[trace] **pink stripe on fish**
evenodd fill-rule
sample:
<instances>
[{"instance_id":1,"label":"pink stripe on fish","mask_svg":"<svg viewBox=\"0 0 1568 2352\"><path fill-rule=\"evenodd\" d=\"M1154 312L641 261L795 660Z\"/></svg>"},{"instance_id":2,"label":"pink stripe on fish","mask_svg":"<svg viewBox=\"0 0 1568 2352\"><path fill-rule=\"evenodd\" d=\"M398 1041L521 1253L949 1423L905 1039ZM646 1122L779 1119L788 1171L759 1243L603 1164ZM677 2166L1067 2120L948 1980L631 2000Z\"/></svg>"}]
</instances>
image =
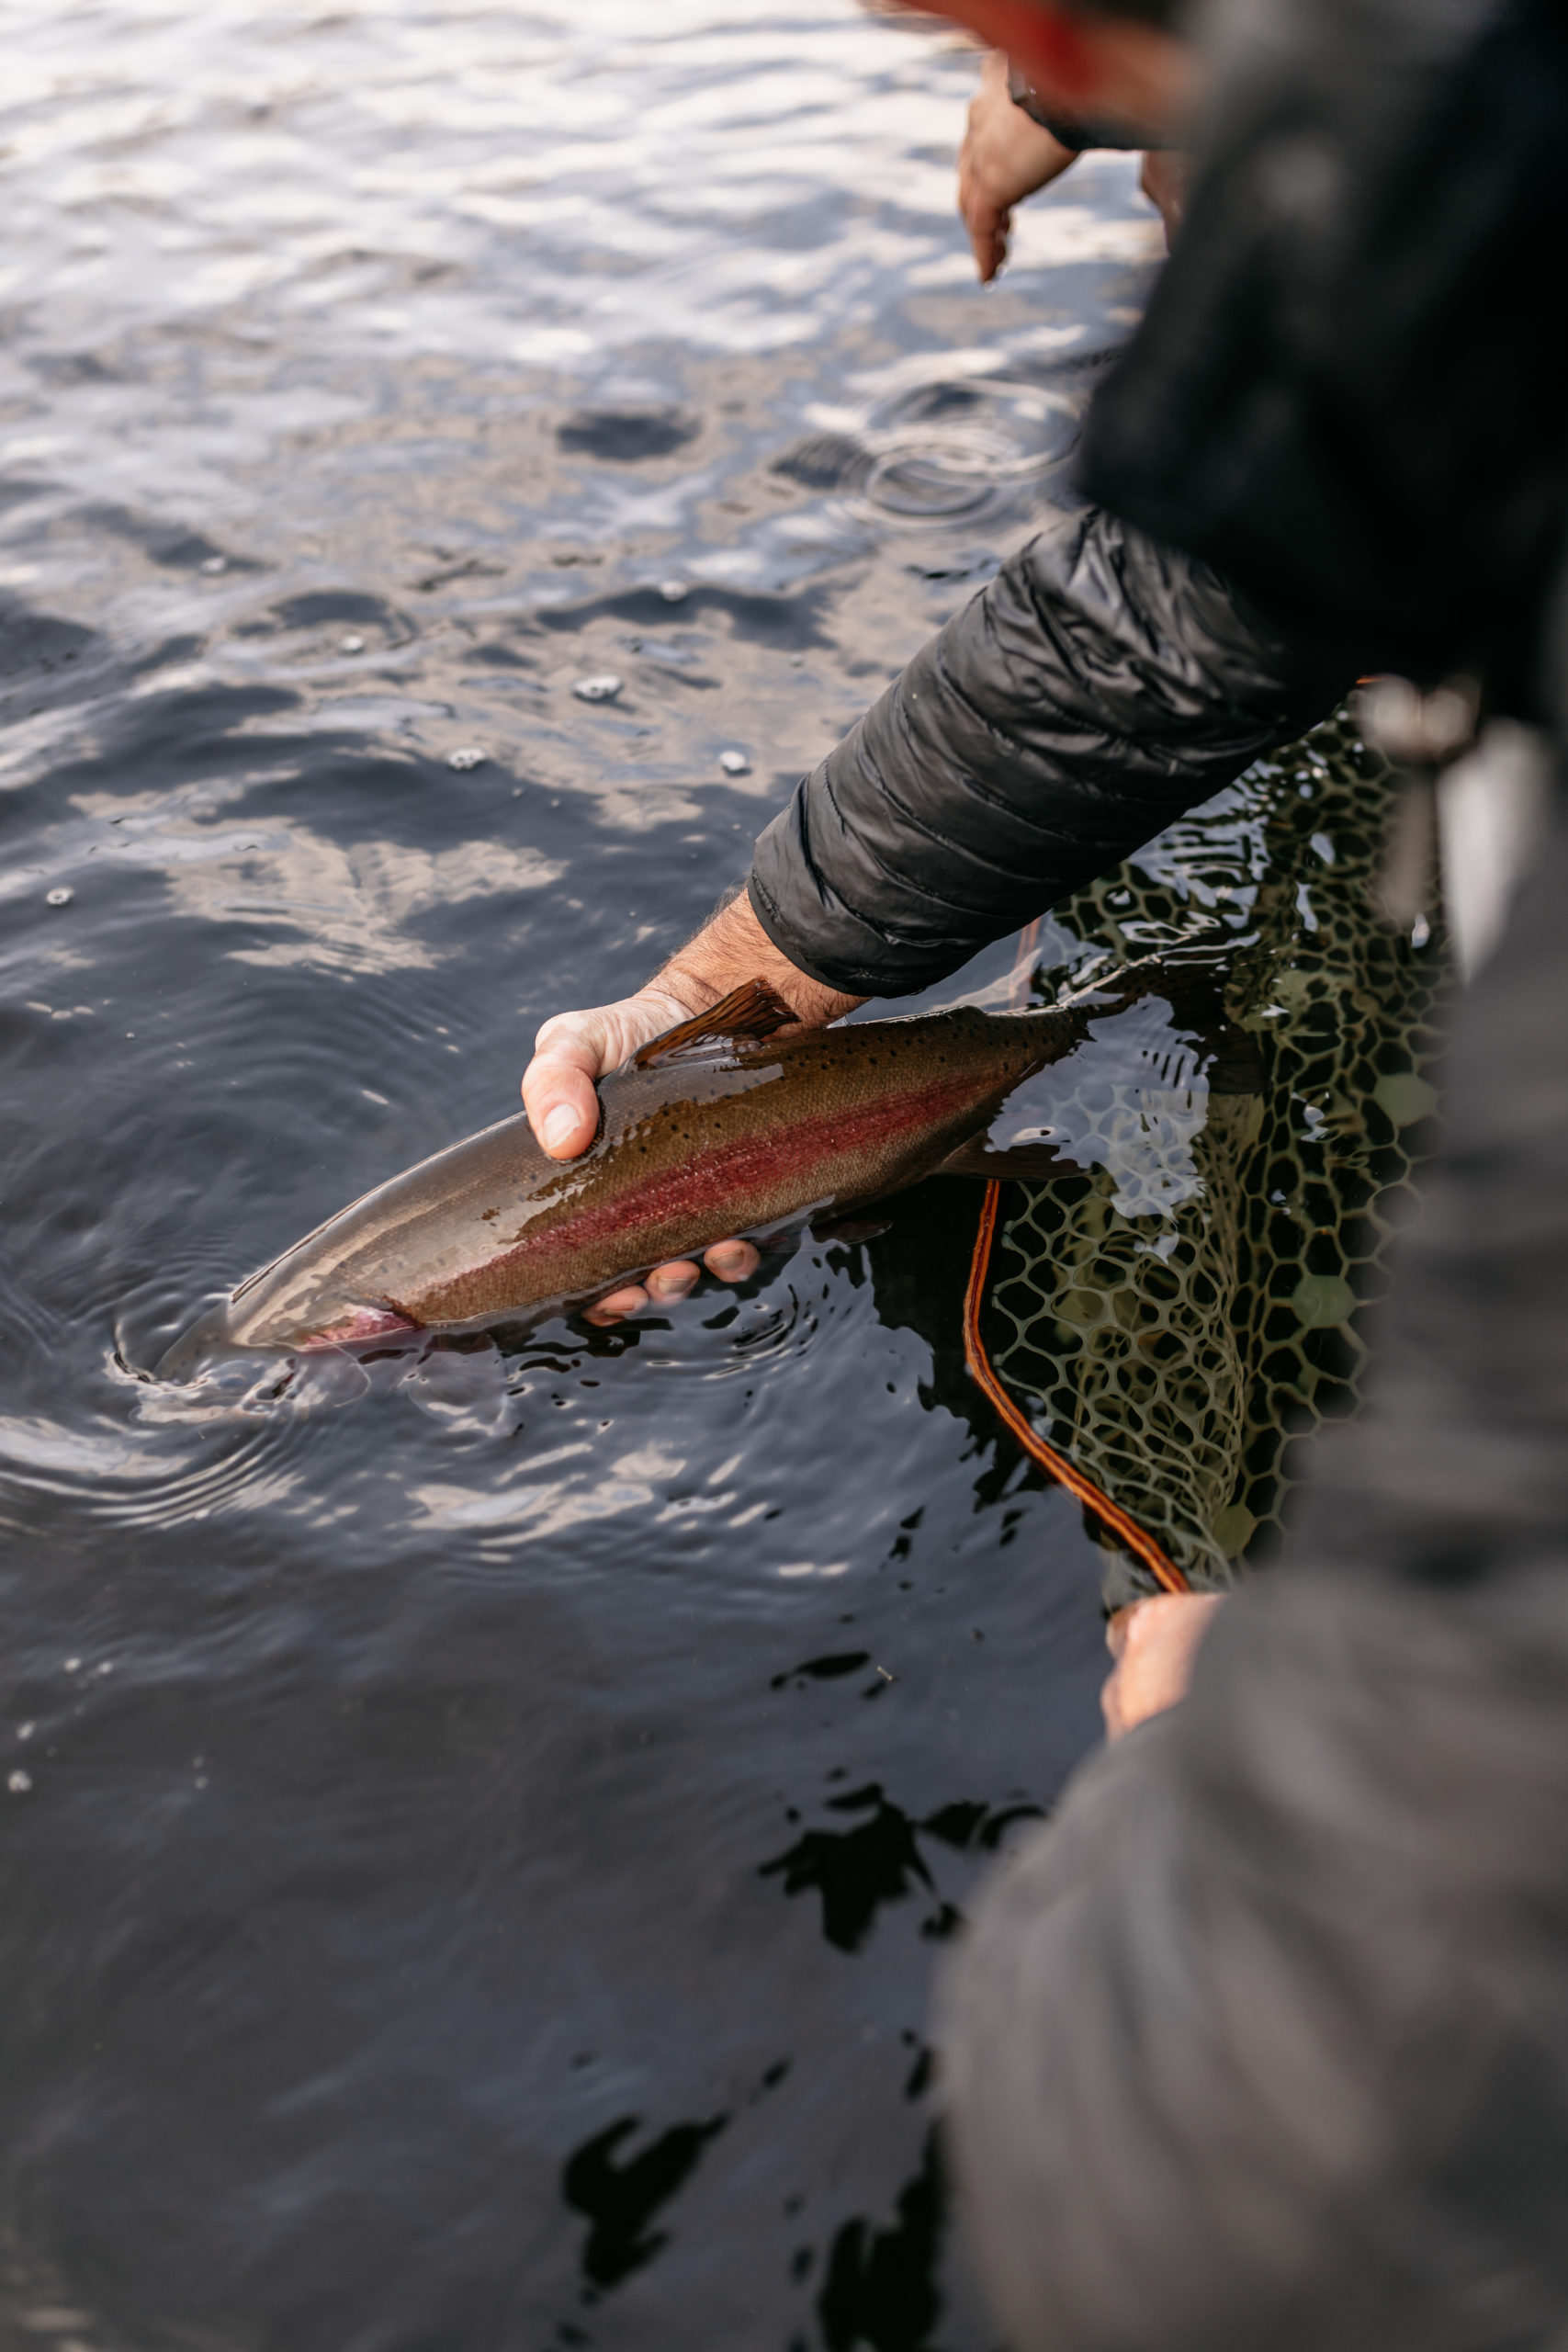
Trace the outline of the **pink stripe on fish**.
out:
<instances>
[{"instance_id":1,"label":"pink stripe on fish","mask_svg":"<svg viewBox=\"0 0 1568 2352\"><path fill-rule=\"evenodd\" d=\"M995 1086L978 1087L973 1071L963 1071L901 1097L885 1098L848 1111L795 1122L773 1132L740 1136L700 1148L691 1161L626 1186L615 1198L573 1211L570 1229L571 1248L585 1250L657 1217L739 1215L746 1194L770 1192L787 1177L805 1178L828 1162L910 1131L938 1127L951 1114L987 1100ZM529 1232L505 1256L508 1262L561 1248L563 1233L560 1227Z\"/></svg>"}]
</instances>

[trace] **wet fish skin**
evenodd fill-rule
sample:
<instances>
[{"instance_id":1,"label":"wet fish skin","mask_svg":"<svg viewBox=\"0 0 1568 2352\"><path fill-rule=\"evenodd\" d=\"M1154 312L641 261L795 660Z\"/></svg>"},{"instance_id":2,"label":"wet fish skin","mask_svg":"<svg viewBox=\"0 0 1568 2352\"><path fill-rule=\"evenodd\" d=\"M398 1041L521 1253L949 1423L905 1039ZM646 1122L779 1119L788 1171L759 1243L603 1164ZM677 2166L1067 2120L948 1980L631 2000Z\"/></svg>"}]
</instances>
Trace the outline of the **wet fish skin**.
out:
<instances>
[{"instance_id":1,"label":"wet fish skin","mask_svg":"<svg viewBox=\"0 0 1568 2352\"><path fill-rule=\"evenodd\" d=\"M354 1344L408 1330L470 1327L594 1295L667 1260L692 1257L729 1234L762 1233L828 1207L846 1208L890 1195L932 1171L956 1148L983 1132L1015 1085L1072 1049L1093 1019L1145 989L1133 967L1109 985L1043 1012L993 1015L974 1008L764 1037L723 1037L699 1051L645 1049L647 1067L627 1067L600 1082L601 1132L588 1153L567 1164L546 1156L521 1114L445 1150L365 1195L238 1288L219 1319L229 1343L270 1350Z\"/></svg>"}]
</instances>

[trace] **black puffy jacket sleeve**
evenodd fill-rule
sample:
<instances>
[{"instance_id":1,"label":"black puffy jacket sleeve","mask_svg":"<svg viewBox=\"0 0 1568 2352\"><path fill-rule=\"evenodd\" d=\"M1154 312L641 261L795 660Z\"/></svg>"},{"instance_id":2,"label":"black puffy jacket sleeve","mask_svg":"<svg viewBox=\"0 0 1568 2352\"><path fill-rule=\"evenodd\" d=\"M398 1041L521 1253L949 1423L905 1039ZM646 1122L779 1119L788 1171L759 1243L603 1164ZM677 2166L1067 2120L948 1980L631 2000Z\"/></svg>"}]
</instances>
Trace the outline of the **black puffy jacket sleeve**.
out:
<instances>
[{"instance_id":1,"label":"black puffy jacket sleeve","mask_svg":"<svg viewBox=\"0 0 1568 2352\"><path fill-rule=\"evenodd\" d=\"M995 579L917 655L886 694L808 778L758 842L748 889L767 934L800 970L845 993L898 995L919 991L1125 857L1186 809L1214 794L1262 752L1292 739L1330 709L1348 684L1343 670L1285 637L1204 563L1173 552L1100 510L1066 516L1010 560Z\"/></svg>"}]
</instances>

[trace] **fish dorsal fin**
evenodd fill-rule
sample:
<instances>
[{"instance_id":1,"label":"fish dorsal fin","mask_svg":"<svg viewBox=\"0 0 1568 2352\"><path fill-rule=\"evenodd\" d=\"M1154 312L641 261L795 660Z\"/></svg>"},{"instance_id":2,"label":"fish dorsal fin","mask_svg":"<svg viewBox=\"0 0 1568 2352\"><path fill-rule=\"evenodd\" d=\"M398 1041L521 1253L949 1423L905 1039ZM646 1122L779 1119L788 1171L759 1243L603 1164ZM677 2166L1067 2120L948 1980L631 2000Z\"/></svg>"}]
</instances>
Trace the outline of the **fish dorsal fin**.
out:
<instances>
[{"instance_id":1,"label":"fish dorsal fin","mask_svg":"<svg viewBox=\"0 0 1568 2352\"><path fill-rule=\"evenodd\" d=\"M753 978L734 989L705 1011L661 1034L640 1047L631 1058L631 1068L647 1069L672 1058L745 1039L762 1040L784 1026L800 1026L798 1015L761 978Z\"/></svg>"}]
</instances>

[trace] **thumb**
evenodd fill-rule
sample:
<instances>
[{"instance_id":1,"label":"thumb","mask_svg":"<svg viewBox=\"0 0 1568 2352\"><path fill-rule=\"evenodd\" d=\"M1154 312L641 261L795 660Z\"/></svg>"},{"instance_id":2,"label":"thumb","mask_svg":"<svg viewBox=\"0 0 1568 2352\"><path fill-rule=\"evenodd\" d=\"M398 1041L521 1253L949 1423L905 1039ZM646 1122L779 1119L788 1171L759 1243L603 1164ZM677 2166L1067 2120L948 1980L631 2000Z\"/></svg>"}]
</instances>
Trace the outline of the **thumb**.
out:
<instances>
[{"instance_id":1,"label":"thumb","mask_svg":"<svg viewBox=\"0 0 1568 2352\"><path fill-rule=\"evenodd\" d=\"M978 276L983 285L992 282L1007 258L1011 213L987 202L976 202L965 216Z\"/></svg>"},{"instance_id":2,"label":"thumb","mask_svg":"<svg viewBox=\"0 0 1568 2352\"><path fill-rule=\"evenodd\" d=\"M589 1148L597 1130L600 1111L594 1083L603 1068L606 1042L601 1023L591 1012L557 1015L541 1027L522 1086L524 1105L536 1136L548 1155L560 1159L575 1158Z\"/></svg>"}]
</instances>

